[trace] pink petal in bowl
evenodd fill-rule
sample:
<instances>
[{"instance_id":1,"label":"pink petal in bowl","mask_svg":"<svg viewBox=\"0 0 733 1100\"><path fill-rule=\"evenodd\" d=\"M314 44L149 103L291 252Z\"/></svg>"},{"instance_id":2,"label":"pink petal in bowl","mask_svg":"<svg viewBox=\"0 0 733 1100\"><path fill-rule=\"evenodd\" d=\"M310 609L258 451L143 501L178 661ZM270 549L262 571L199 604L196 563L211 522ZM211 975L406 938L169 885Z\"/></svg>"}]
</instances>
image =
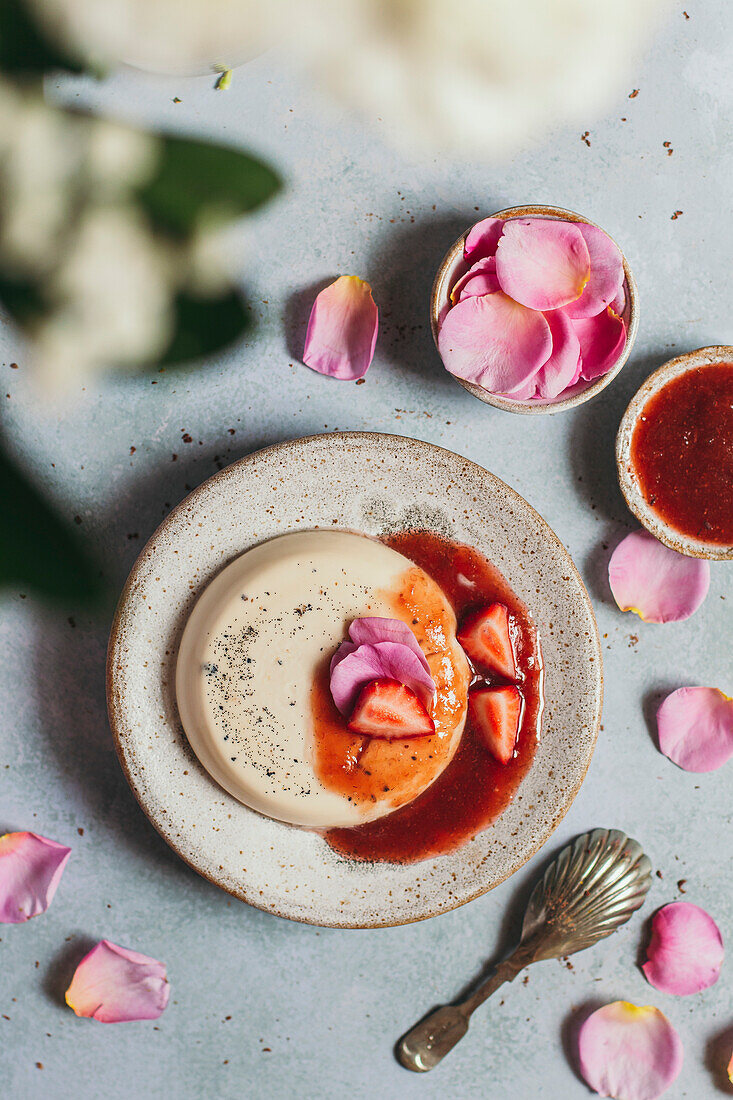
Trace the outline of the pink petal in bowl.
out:
<instances>
[{"instance_id":1,"label":"pink petal in bowl","mask_svg":"<svg viewBox=\"0 0 733 1100\"><path fill-rule=\"evenodd\" d=\"M656 912L652 921L652 934L647 953L647 961L641 967L648 981L661 992L678 995L689 995L708 988L718 980L724 955L722 937L716 924L706 911L689 902L678 902L667 905Z\"/></svg>"},{"instance_id":2,"label":"pink petal in bowl","mask_svg":"<svg viewBox=\"0 0 733 1100\"><path fill-rule=\"evenodd\" d=\"M107 940L101 940L78 965L66 994L66 1002L79 1017L93 1018L103 1023L123 1022L158 1018L167 1006L169 994L165 965L152 958L114 944Z\"/></svg>"},{"instance_id":3,"label":"pink petal in bowl","mask_svg":"<svg viewBox=\"0 0 733 1100\"><path fill-rule=\"evenodd\" d=\"M72 849L31 832L13 832L0 837L0 923L21 923L46 911L53 898Z\"/></svg>"},{"instance_id":4,"label":"pink petal in bowl","mask_svg":"<svg viewBox=\"0 0 733 1100\"><path fill-rule=\"evenodd\" d=\"M385 641L374 644L361 645L331 667L330 690L337 709L346 716L352 712L359 693L364 686L373 680L382 678L396 680L414 691L426 707L431 704L435 693L435 684L430 673L425 670L423 663L411 647L401 643Z\"/></svg>"},{"instance_id":5,"label":"pink petal in bowl","mask_svg":"<svg viewBox=\"0 0 733 1100\"><path fill-rule=\"evenodd\" d=\"M647 622L661 623L685 620L697 610L707 595L710 581L709 564L707 560L684 556L665 546L644 529L628 534L614 550L609 563L609 582L615 601L622 611L632 610Z\"/></svg>"},{"instance_id":6,"label":"pink petal in bowl","mask_svg":"<svg viewBox=\"0 0 733 1100\"><path fill-rule=\"evenodd\" d=\"M605 232L597 226L584 223L576 223L586 243L590 258L590 277L580 297L566 307L568 316L575 319L595 316L615 301L622 290L624 279L623 259L620 250Z\"/></svg>"},{"instance_id":7,"label":"pink petal in bowl","mask_svg":"<svg viewBox=\"0 0 733 1100\"><path fill-rule=\"evenodd\" d=\"M342 380L357 380L365 375L372 361L378 333L378 313L369 284L355 276L342 276L318 294L311 311L302 362L317 372Z\"/></svg>"},{"instance_id":8,"label":"pink petal in bowl","mask_svg":"<svg viewBox=\"0 0 733 1100\"><path fill-rule=\"evenodd\" d=\"M464 245L464 258L473 262L483 258L494 256L505 224L504 219L488 217L475 224L468 233Z\"/></svg>"},{"instance_id":9,"label":"pink petal in bowl","mask_svg":"<svg viewBox=\"0 0 733 1100\"><path fill-rule=\"evenodd\" d=\"M515 218L506 223L496 251L497 275L502 290L513 299L531 309L545 311L562 308L579 298L590 277L590 258L588 248L578 226L574 223L546 218Z\"/></svg>"},{"instance_id":10,"label":"pink petal in bowl","mask_svg":"<svg viewBox=\"0 0 733 1100\"><path fill-rule=\"evenodd\" d=\"M722 766L733 754L733 701L716 688L691 686L681 688L668 695L657 711L659 746L662 753L684 770L698 773L712 771Z\"/></svg>"},{"instance_id":11,"label":"pink petal in bowl","mask_svg":"<svg viewBox=\"0 0 733 1100\"><path fill-rule=\"evenodd\" d=\"M591 381L607 373L615 364L623 352L626 341L626 327L624 321L608 307L594 317L573 319L572 323L580 343L582 363L581 376L585 381Z\"/></svg>"},{"instance_id":12,"label":"pink petal in bowl","mask_svg":"<svg viewBox=\"0 0 733 1100\"><path fill-rule=\"evenodd\" d=\"M426 672L430 674L430 669L427 659L412 630L403 620L385 617L370 616L354 619L349 628L349 634L352 641L357 646L365 644L375 645L380 642L396 642L405 645L412 650L421 662Z\"/></svg>"},{"instance_id":13,"label":"pink petal in bowl","mask_svg":"<svg viewBox=\"0 0 733 1100\"><path fill-rule=\"evenodd\" d=\"M542 313L524 307L503 293L498 292L480 297L470 297L458 302L447 314L438 336L439 351L447 370L456 376L498 394L508 393L528 382L552 353L552 339L549 326Z\"/></svg>"},{"instance_id":14,"label":"pink petal in bowl","mask_svg":"<svg viewBox=\"0 0 733 1100\"><path fill-rule=\"evenodd\" d=\"M552 354L536 375L537 393L540 398L552 399L558 396L576 380L580 364L580 344L573 325L563 310L549 311L544 314L551 331L553 346Z\"/></svg>"},{"instance_id":15,"label":"pink petal in bowl","mask_svg":"<svg viewBox=\"0 0 733 1100\"><path fill-rule=\"evenodd\" d=\"M494 256L479 260L456 282L451 291L451 302L453 303L466 297L477 296L494 293L500 289L496 275L496 262Z\"/></svg>"},{"instance_id":16,"label":"pink petal in bowl","mask_svg":"<svg viewBox=\"0 0 733 1100\"><path fill-rule=\"evenodd\" d=\"M655 1100L665 1092L678 1076L682 1066L683 1056L682 1044L675 1030L661 1011L652 1006L639 1007L625 1001L616 1001L599 1008L582 1024L578 1039L580 1069L585 1082L599 1095L617 1100Z\"/></svg>"}]
</instances>

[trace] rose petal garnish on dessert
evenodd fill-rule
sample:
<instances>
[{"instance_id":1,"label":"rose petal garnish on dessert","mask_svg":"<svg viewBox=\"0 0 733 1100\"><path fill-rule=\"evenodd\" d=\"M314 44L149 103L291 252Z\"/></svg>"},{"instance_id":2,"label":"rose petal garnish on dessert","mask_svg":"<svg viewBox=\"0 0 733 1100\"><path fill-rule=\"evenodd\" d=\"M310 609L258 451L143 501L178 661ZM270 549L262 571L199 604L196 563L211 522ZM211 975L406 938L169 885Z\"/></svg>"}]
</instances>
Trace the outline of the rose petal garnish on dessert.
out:
<instances>
[{"instance_id":1,"label":"rose petal garnish on dessert","mask_svg":"<svg viewBox=\"0 0 733 1100\"><path fill-rule=\"evenodd\" d=\"M481 672L497 673L510 680L516 678L516 660L512 635L512 624L510 615L506 605L499 603L494 603L471 612L463 622L457 636L459 642L475 667Z\"/></svg>"},{"instance_id":2,"label":"rose petal garnish on dessert","mask_svg":"<svg viewBox=\"0 0 733 1100\"><path fill-rule=\"evenodd\" d=\"M615 365L624 349L626 338L626 327L624 321L608 307L596 316L571 320L579 341L582 361L581 376L585 381L591 381L605 374Z\"/></svg>"},{"instance_id":3,"label":"rose petal garnish on dessert","mask_svg":"<svg viewBox=\"0 0 733 1100\"><path fill-rule=\"evenodd\" d=\"M353 732L370 737L391 740L430 736L435 733L435 724L417 695L402 683L391 679L375 679L365 685L359 694L347 727Z\"/></svg>"},{"instance_id":4,"label":"rose petal garnish on dessert","mask_svg":"<svg viewBox=\"0 0 733 1100\"><path fill-rule=\"evenodd\" d=\"M714 920L701 908L689 902L678 902L667 905L656 912L652 921L652 933L647 952L647 961L641 966L647 980L657 989L668 994L687 995L699 992L714 984L719 978L724 952L721 934Z\"/></svg>"},{"instance_id":5,"label":"rose petal garnish on dessert","mask_svg":"<svg viewBox=\"0 0 733 1100\"><path fill-rule=\"evenodd\" d=\"M411 648L401 643L391 642L380 642L373 645L361 645L333 666L330 678L330 688L335 705L342 714L349 715L353 710L359 693L366 684L375 679L386 679L395 680L403 684L415 693L425 706L430 706L435 692L435 684L431 675L425 669L421 661Z\"/></svg>"},{"instance_id":6,"label":"rose petal garnish on dessert","mask_svg":"<svg viewBox=\"0 0 733 1100\"><path fill-rule=\"evenodd\" d=\"M497 687L484 687L474 688L469 694L469 712L488 749L500 763L507 764L512 759L521 724L523 708L523 698L518 688L512 685Z\"/></svg>"},{"instance_id":7,"label":"rose petal garnish on dessert","mask_svg":"<svg viewBox=\"0 0 733 1100\"><path fill-rule=\"evenodd\" d=\"M665 1092L678 1076L682 1066L683 1054L682 1044L675 1030L661 1011L652 1006L638 1007L626 1001L616 1001L599 1008L581 1026L578 1037L579 1070L589 1087L602 1096L623 1100L655 1100Z\"/></svg>"},{"instance_id":8,"label":"rose petal garnish on dessert","mask_svg":"<svg viewBox=\"0 0 733 1100\"><path fill-rule=\"evenodd\" d=\"M385 617L369 616L354 619L349 628L349 634L352 642L358 646L364 644L375 644L388 641L404 644L413 651L420 660L426 672L430 674L430 668L426 657L410 627L403 620Z\"/></svg>"},{"instance_id":9,"label":"rose petal garnish on dessert","mask_svg":"<svg viewBox=\"0 0 733 1100\"><path fill-rule=\"evenodd\" d=\"M71 848L31 832L13 832L0 837L0 923L21 923L46 911L53 898L71 852Z\"/></svg>"},{"instance_id":10,"label":"rose petal garnish on dessert","mask_svg":"<svg viewBox=\"0 0 733 1100\"><path fill-rule=\"evenodd\" d=\"M504 219L488 217L475 224L468 233L464 245L464 258L473 262L483 258L494 256L505 224Z\"/></svg>"},{"instance_id":11,"label":"rose petal garnish on dessert","mask_svg":"<svg viewBox=\"0 0 733 1100\"><path fill-rule=\"evenodd\" d=\"M450 309L446 316L438 336L439 349L447 370L455 376L484 387L494 393L506 393L527 383L547 360L552 352L552 339L549 326L542 313L525 307L503 293L498 292L480 297L465 298Z\"/></svg>"},{"instance_id":12,"label":"rose petal garnish on dessert","mask_svg":"<svg viewBox=\"0 0 733 1100\"><path fill-rule=\"evenodd\" d=\"M544 315L550 328L553 346L552 353L547 361L539 370L535 379L538 396L548 399L555 398L571 385L578 374L581 367L580 343L573 324L563 310L547 311Z\"/></svg>"},{"instance_id":13,"label":"rose petal garnish on dessert","mask_svg":"<svg viewBox=\"0 0 733 1100\"><path fill-rule=\"evenodd\" d=\"M661 623L685 620L697 610L706 597L710 581L709 561L680 554L661 543L644 529L628 534L614 550L609 563L609 582L614 599L622 611L634 610L645 622Z\"/></svg>"},{"instance_id":14,"label":"rose petal garnish on dessert","mask_svg":"<svg viewBox=\"0 0 733 1100\"><path fill-rule=\"evenodd\" d=\"M451 302L454 303L467 297L476 297L496 292L500 289L496 273L496 261L494 256L478 260L456 283L451 292Z\"/></svg>"},{"instance_id":15,"label":"rose petal garnish on dessert","mask_svg":"<svg viewBox=\"0 0 733 1100\"><path fill-rule=\"evenodd\" d=\"M502 290L514 300L531 309L542 311L560 309L579 298L590 278L590 255L584 237L575 223L545 218L517 218L506 222L496 250L497 276Z\"/></svg>"},{"instance_id":16,"label":"rose petal garnish on dessert","mask_svg":"<svg viewBox=\"0 0 733 1100\"><path fill-rule=\"evenodd\" d=\"M365 375L372 361L378 333L378 312L369 284L357 276L341 276L318 294L311 311L302 362L317 372L342 380L356 380Z\"/></svg>"},{"instance_id":17,"label":"rose petal garnish on dessert","mask_svg":"<svg viewBox=\"0 0 733 1100\"><path fill-rule=\"evenodd\" d=\"M169 992L165 966L152 958L114 944L107 940L102 940L82 960L78 966L66 994L66 1002L79 1017L93 1018L104 1023L111 1023L159 1018L168 1004Z\"/></svg>"},{"instance_id":18,"label":"rose petal garnish on dessert","mask_svg":"<svg viewBox=\"0 0 733 1100\"><path fill-rule=\"evenodd\" d=\"M712 771L724 765L733 754L733 701L716 688L691 686L680 688L667 696L657 711L659 746L662 753L684 770L697 773Z\"/></svg>"},{"instance_id":19,"label":"rose petal garnish on dessert","mask_svg":"<svg viewBox=\"0 0 733 1100\"><path fill-rule=\"evenodd\" d=\"M579 298L565 307L568 316L575 319L595 316L607 307L611 306L621 291L624 279L623 261L620 250L605 232L597 226L583 223L576 223L585 241L590 256L590 276Z\"/></svg>"}]
</instances>

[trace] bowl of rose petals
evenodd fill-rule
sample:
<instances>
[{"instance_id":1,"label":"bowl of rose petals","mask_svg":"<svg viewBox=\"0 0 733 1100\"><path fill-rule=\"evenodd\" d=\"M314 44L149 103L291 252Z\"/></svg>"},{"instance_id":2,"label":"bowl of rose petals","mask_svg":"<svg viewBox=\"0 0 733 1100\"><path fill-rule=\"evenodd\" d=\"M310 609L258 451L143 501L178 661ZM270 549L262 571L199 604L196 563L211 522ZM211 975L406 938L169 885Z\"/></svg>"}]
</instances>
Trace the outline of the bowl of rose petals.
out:
<instances>
[{"instance_id":1,"label":"bowl of rose petals","mask_svg":"<svg viewBox=\"0 0 733 1100\"><path fill-rule=\"evenodd\" d=\"M581 404L603 390L620 371L630 354L638 328L637 286L623 253L603 229L576 213L556 207L535 205L509 208L477 222L452 246L438 269L431 295L431 324L435 342L445 367L463 387L482 401L508 411L526 414L557 412Z\"/></svg>"}]
</instances>

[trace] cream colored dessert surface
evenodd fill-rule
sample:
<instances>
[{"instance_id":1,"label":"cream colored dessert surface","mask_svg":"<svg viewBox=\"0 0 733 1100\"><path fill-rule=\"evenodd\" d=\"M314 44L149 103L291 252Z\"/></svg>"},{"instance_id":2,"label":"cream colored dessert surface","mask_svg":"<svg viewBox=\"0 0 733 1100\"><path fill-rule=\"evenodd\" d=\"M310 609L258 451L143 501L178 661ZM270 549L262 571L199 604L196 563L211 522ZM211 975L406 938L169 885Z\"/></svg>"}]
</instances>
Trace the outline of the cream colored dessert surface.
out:
<instances>
[{"instance_id":1,"label":"cream colored dessert surface","mask_svg":"<svg viewBox=\"0 0 733 1100\"><path fill-rule=\"evenodd\" d=\"M404 617L408 624L415 621L396 609L394 598L408 578L419 574L420 588L441 605L441 619L449 628L440 630L428 660L446 669L453 690L464 694L469 680L465 657L455 639L455 618L437 584L402 555L376 540L352 533L318 530L279 536L248 551L227 566L204 590L185 627L177 660L176 687L180 718L190 743L203 766L235 798L267 816L295 824L323 827L354 825L378 818L421 793L442 771L456 750L465 720L464 700L452 708L450 722L440 735L450 738L449 749L424 775L407 774L388 799L365 802L323 784L315 769L312 694L315 677L347 634L349 623L358 616Z\"/></svg>"}]
</instances>

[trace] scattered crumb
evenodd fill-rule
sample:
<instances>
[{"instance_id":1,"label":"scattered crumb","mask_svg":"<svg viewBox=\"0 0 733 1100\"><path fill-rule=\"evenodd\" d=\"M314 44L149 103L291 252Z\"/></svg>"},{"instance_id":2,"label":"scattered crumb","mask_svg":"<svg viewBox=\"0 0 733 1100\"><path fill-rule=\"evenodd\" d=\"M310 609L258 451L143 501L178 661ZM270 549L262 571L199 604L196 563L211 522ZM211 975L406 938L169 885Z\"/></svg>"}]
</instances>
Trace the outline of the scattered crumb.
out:
<instances>
[{"instance_id":1,"label":"scattered crumb","mask_svg":"<svg viewBox=\"0 0 733 1100\"><path fill-rule=\"evenodd\" d=\"M688 20L691 18L686 10L683 10L682 14L685 19Z\"/></svg>"},{"instance_id":2,"label":"scattered crumb","mask_svg":"<svg viewBox=\"0 0 733 1100\"><path fill-rule=\"evenodd\" d=\"M683 214L683 210L676 210L671 216L671 220L677 220L677 218Z\"/></svg>"},{"instance_id":3,"label":"scattered crumb","mask_svg":"<svg viewBox=\"0 0 733 1100\"><path fill-rule=\"evenodd\" d=\"M36 1062L35 1064L37 1069L43 1070L42 1069L44 1068L43 1063L39 1062Z\"/></svg>"},{"instance_id":4,"label":"scattered crumb","mask_svg":"<svg viewBox=\"0 0 733 1100\"><path fill-rule=\"evenodd\" d=\"M687 883L687 879L680 879L677 883L678 890L681 894L685 894L686 890L685 888Z\"/></svg>"},{"instance_id":5,"label":"scattered crumb","mask_svg":"<svg viewBox=\"0 0 733 1100\"><path fill-rule=\"evenodd\" d=\"M220 74L215 84L215 90L227 90L230 88L232 79L232 69L224 69Z\"/></svg>"},{"instance_id":6,"label":"scattered crumb","mask_svg":"<svg viewBox=\"0 0 733 1100\"><path fill-rule=\"evenodd\" d=\"M638 644L639 638L637 635L631 634L629 637L629 649L635 646Z\"/></svg>"},{"instance_id":7,"label":"scattered crumb","mask_svg":"<svg viewBox=\"0 0 733 1100\"><path fill-rule=\"evenodd\" d=\"M673 149L670 141L664 141L663 146L667 151L667 155L669 156L673 155L674 150Z\"/></svg>"},{"instance_id":8,"label":"scattered crumb","mask_svg":"<svg viewBox=\"0 0 733 1100\"><path fill-rule=\"evenodd\" d=\"M84 836L84 828L82 827L77 827L77 832L80 837Z\"/></svg>"},{"instance_id":9,"label":"scattered crumb","mask_svg":"<svg viewBox=\"0 0 733 1100\"><path fill-rule=\"evenodd\" d=\"M192 443L193 441L191 436L187 433L185 433L182 437L182 442L187 443Z\"/></svg>"},{"instance_id":10,"label":"scattered crumb","mask_svg":"<svg viewBox=\"0 0 733 1100\"><path fill-rule=\"evenodd\" d=\"M136 452L136 447L131 445L129 454L132 455Z\"/></svg>"},{"instance_id":11,"label":"scattered crumb","mask_svg":"<svg viewBox=\"0 0 733 1100\"><path fill-rule=\"evenodd\" d=\"M660 869L656 870L656 877L660 879L661 880L663 879L663 875Z\"/></svg>"},{"instance_id":12,"label":"scattered crumb","mask_svg":"<svg viewBox=\"0 0 733 1100\"><path fill-rule=\"evenodd\" d=\"M590 131L586 131L581 135L581 139L590 149L591 145L590 136Z\"/></svg>"},{"instance_id":13,"label":"scattered crumb","mask_svg":"<svg viewBox=\"0 0 733 1100\"><path fill-rule=\"evenodd\" d=\"M18 366L18 364L14 362L10 363L10 369L16 370L19 369Z\"/></svg>"},{"instance_id":14,"label":"scattered crumb","mask_svg":"<svg viewBox=\"0 0 733 1100\"><path fill-rule=\"evenodd\" d=\"M172 102L177 103L175 104L182 102L180 98L176 96L176 97L173 98Z\"/></svg>"},{"instance_id":15,"label":"scattered crumb","mask_svg":"<svg viewBox=\"0 0 733 1100\"><path fill-rule=\"evenodd\" d=\"M637 97L639 93L639 89L635 89L629 94L628 98L632 99Z\"/></svg>"},{"instance_id":16,"label":"scattered crumb","mask_svg":"<svg viewBox=\"0 0 733 1100\"><path fill-rule=\"evenodd\" d=\"M355 384L357 385L361 385L364 384L366 380L363 378L359 378L361 379L357 379Z\"/></svg>"},{"instance_id":17,"label":"scattered crumb","mask_svg":"<svg viewBox=\"0 0 733 1100\"><path fill-rule=\"evenodd\" d=\"M529 982L530 978L529 972L524 976L522 984L525 986L527 986Z\"/></svg>"}]
</instances>

